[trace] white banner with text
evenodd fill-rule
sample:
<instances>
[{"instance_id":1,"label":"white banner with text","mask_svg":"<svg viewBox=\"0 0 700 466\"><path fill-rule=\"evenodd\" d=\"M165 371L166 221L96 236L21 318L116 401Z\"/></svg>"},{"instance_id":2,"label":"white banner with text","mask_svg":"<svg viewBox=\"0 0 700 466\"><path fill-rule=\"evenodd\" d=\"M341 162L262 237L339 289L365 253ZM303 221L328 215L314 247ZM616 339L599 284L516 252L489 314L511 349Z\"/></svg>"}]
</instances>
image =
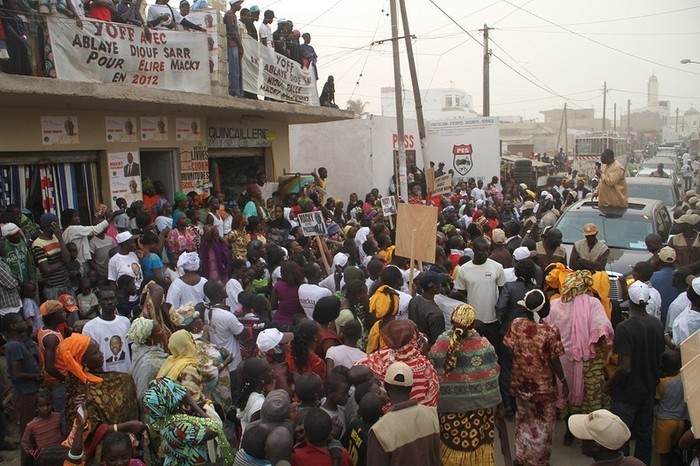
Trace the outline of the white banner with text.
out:
<instances>
[{"instance_id":1,"label":"white banner with text","mask_svg":"<svg viewBox=\"0 0 700 466\"><path fill-rule=\"evenodd\" d=\"M152 30L149 35L141 28L123 24L84 19L82 30L73 22L56 15L47 17L57 77L63 80L105 83L115 82L140 86L207 94L211 93L210 68L207 35L201 32Z\"/></svg>"}]
</instances>

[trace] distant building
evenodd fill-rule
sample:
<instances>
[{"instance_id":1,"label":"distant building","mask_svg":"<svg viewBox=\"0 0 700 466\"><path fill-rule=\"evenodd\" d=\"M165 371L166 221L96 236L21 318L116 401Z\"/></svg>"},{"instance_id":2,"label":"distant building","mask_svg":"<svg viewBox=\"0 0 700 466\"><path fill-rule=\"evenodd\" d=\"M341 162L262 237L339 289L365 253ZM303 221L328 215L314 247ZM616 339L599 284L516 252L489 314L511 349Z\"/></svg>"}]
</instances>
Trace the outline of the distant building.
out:
<instances>
[{"instance_id":1,"label":"distant building","mask_svg":"<svg viewBox=\"0 0 700 466\"><path fill-rule=\"evenodd\" d=\"M480 116L472 107L472 96L462 90L453 88L435 88L421 91L421 97L424 120L433 120L451 118L469 118ZM383 116L396 116L395 87L381 87L381 104ZM411 89L403 89L403 110L405 119L416 119L415 100Z\"/></svg>"},{"instance_id":2,"label":"distant building","mask_svg":"<svg viewBox=\"0 0 700 466\"><path fill-rule=\"evenodd\" d=\"M655 107L659 105L659 85L658 80L653 73L648 80L648 88L647 92L648 98L647 107Z\"/></svg>"}]
</instances>

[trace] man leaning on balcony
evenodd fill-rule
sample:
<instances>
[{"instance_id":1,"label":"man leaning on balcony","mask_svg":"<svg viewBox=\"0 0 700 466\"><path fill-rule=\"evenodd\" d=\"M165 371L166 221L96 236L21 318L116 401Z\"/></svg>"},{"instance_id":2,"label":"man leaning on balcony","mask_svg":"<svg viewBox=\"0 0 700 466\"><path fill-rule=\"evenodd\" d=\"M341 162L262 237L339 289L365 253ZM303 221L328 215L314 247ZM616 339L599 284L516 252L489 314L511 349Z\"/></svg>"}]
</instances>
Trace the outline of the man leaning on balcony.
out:
<instances>
[{"instance_id":1,"label":"man leaning on balcony","mask_svg":"<svg viewBox=\"0 0 700 466\"><path fill-rule=\"evenodd\" d=\"M182 16L179 11L169 6L167 0L156 0L156 4L150 6L148 10L148 15L147 22L149 27L162 30L167 29L174 30L177 24L184 26L187 28L202 32L206 32L206 29L200 26L194 24Z\"/></svg>"}]
</instances>

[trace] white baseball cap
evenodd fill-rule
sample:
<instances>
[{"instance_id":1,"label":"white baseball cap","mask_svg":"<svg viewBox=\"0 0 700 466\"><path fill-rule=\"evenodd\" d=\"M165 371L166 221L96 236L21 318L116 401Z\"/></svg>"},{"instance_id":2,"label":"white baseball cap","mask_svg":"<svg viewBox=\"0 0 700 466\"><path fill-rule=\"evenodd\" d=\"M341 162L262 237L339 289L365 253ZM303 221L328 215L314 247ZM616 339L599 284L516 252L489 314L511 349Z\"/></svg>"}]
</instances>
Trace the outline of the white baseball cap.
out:
<instances>
[{"instance_id":1,"label":"white baseball cap","mask_svg":"<svg viewBox=\"0 0 700 466\"><path fill-rule=\"evenodd\" d=\"M530 258L533 256L532 252L525 246L521 246L517 248L516 248L513 253L512 255L514 260L518 261Z\"/></svg>"},{"instance_id":2,"label":"white baseball cap","mask_svg":"<svg viewBox=\"0 0 700 466\"><path fill-rule=\"evenodd\" d=\"M584 440L592 440L609 450L619 450L629 439L631 435L629 428L626 425L619 417L609 411L604 409L600 409L587 414L581 414L573 415L569 418L568 423L569 428L575 437Z\"/></svg>"},{"instance_id":3,"label":"white baseball cap","mask_svg":"<svg viewBox=\"0 0 700 466\"><path fill-rule=\"evenodd\" d=\"M628 290L628 294L631 301L636 304L648 303L650 298L650 287L645 283L638 280L629 286Z\"/></svg>"},{"instance_id":4,"label":"white baseball cap","mask_svg":"<svg viewBox=\"0 0 700 466\"><path fill-rule=\"evenodd\" d=\"M126 231L127 232L122 232L116 235L116 239L118 244L121 244L125 242L130 240L133 236L130 232Z\"/></svg>"},{"instance_id":5,"label":"white baseball cap","mask_svg":"<svg viewBox=\"0 0 700 466\"><path fill-rule=\"evenodd\" d=\"M413 384L413 373L410 367L406 363L400 362L393 362L388 368L384 380L385 384L404 387L411 387Z\"/></svg>"},{"instance_id":6,"label":"white baseball cap","mask_svg":"<svg viewBox=\"0 0 700 466\"><path fill-rule=\"evenodd\" d=\"M293 339L293 333L284 333L274 328L263 330L257 337L256 343L260 351L264 353L283 343L287 343Z\"/></svg>"},{"instance_id":7,"label":"white baseball cap","mask_svg":"<svg viewBox=\"0 0 700 466\"><path fill-rule=\"evenodd\" d=\"M21 232L20 228L15 224L13 223L5 223L7 224L3 224L0 230L2 237L6 237L14 235Z\"/></svg>"}]
</instances>

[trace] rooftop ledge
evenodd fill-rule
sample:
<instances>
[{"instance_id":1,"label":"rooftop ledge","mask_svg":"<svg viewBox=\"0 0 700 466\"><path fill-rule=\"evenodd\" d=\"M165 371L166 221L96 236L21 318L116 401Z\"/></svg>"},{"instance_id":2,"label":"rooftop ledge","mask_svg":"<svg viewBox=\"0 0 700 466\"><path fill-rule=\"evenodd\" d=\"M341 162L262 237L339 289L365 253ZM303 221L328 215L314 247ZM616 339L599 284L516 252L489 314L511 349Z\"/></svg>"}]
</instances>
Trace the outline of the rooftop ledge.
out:
<instances>
[{"instance_id":1,"label":"rooftop ledge","mask_svg":"<svg viewBox=\"0 0 700 466\"><path fill-rule=\"evenodd\" d=\"M185 114L189 116L201 116L209 118L238 118L245 116L285 122L291 124L316 123L351 119L355 116L351 111L322 107L239 98L235 98L227 95L213 95L158 89L115 83L94 83L78 82L55 79L11 75L0 73L0 106L7 108L34 108L44 110L58 110L63 109L126 112Z\"/></svg>"}]
</instances>

